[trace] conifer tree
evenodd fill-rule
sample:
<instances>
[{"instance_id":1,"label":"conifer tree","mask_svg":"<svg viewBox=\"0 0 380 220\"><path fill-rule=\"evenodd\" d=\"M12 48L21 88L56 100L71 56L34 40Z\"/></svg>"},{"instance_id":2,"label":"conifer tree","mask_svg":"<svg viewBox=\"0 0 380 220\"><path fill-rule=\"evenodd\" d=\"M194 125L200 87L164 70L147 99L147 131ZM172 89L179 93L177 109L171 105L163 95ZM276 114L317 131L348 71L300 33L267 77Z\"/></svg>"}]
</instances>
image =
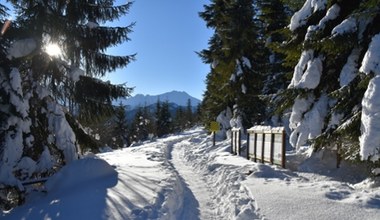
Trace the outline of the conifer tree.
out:
<instances>
[{"instance_id":1,"label":"conifer tree","mask_svg":"<svg viewBox=\"0 0 380 220\"><path fill-rule=\"evenodd\" d=\"M157 119L156 123L157 127L157 136L160 137L171 133L172 131L172 120L170 110L169 102L167 101L166 101L161 104L158 101L157 106L158 107L156 111Z\"/></svg>"},{"instance_id":2,"label":"conifer tree","mask_svg":"<svg viewBox=\"0 0 380 220\"><path fill-rule=\"evenodd\" d=\"M129 146L128 136L129 138L128 130L128 126L126 114L126 107L122 105L122 103L120 103L120 105L116 108L115 117L116 117L115 120L114 132L113 132L115 140L116 147L119 148Z\"/></svg>"},{"instance_id":3,"label":"conifer tree","mask_svg":"<svg viewBox=\"0 0 380 220\"><path fill-rule=\"evenodd\" d=\"M215 120L219 113L228 108L232 108L237 105L235 118L242 118L243 124L247 127L256 123L260 123L263 119L263 113L265 108L262 101L259 97L259 93L262 87L262 77L260 69L262 68L261 53L263 45L262 39L259 34L258 25L255 20L255 10L252 0L234 1L236 0L213 0L210 5L204 6L205 10L199 14L205 20L208 27L213 28L215 32L209 42L209 49L204 50L199 53L205 63L209 63L213 69L208 75L206 81L207 90L204 96L203 110L209 119Z\"/></svg>"},{"instance_id":4,"label":"conifer tree","mask_svg":"<svg viewBox=\"0 0 380 220\"><path fill-rule=\"evenodd\" d=\"M367 69L368 63L364 58L371 50L371 43L380 32L379 17L379 1L354 1L350 0L340 1L323 1L315 2L308 0L298 12L294 14L289 27L293 35L288 44L294 48L298 48L300 54L287 94L292 94L289 98L294 100L290 122L292 133L289 141L297 148L307 143L312 142L315 149L327 148L336 149L347 159L356 159L360 157L365 160L370 159L374 161L379 158L379 154L375 152L367 152L364 150L369 146L363 146L363 142L359 143L360 138L364 139L368 137L368 130L362 128L369 123L363 122L362 103L366 103L366 91L369 84L378 72L372 68ZM370 120L377 120L371 115L367 115ZM291 58L292 51L290 49L287 58ZM370 62L378 63L380 59L374 59Z\"/></svg>"},{"instance_id":5,"label":"conifer tree","mask_svg":"<svg viewBox=\"0 0 380 220\"><path fill-rule=\"evenodd\" d=\"M192 126L194 122L193 112L192 107L191 100L189 99L188 98L187 103L185 115L185 128L188 128Z\"/></svg>"},{"instance_id":6,"label":"conifer tree","mask_svg":"<svg viewBox=\"0 0 380 220\"><path fill-rule=\"evenodd\" d=\"M186 118L184 110L182 106L179 106L176 111L175 116L173 122L173 130L176 131L182 131L186 126Z\"/></svg>"},{"instance_id":7,"label":"conifer tree","mask_svg":"<svg viewBox=\"0 0 380 220\"><path fill-rule=\"evenodd\" d=\"M0 178L0 183L5 185L18 186L21 180L49 175L65 164L77 159L80 152L80 146L93 145L92 139L88 139L79 123L73 116L79 119L91 113L102 113L104 109L111 109L111 101L116 98L128 95L129 89L124 86L113 85L101 81L97 78L103 76L108 72L127 65L134 56L111 56L104 53L107 48L129 40L128 36L131 26L123 27L104 27L100 25L108 21L112 21L128 13L131 3L115 7L112 0L80 0L62 1L48 0L40 1L10 0L17 13L16 19L1 37L0 64L0 77L1 105L1 132L0 169L3 174L8 172L6 179ZM52 43L57 44L63 53L53 55L48 53L47 46ZM4 7L0 6L0 14L3 14ZM1 26L5 23L1 17Z\"/></svg>"},{"instance_id":8,"label":"conifer tree","mask_svg":"<svg viewBox=\"0 0 380 220\"><path fill-rule=\"evenodd\" d=\"M130 130L132 142L136 142L145 140L148 134L147 134L143 109L142 107L139 107L136 113L133 121L131 127L131 132Z\"/></svg>"},{"instance_id":9,"label":"conifer tree","mask_svg":"<svg viewBox=\"0 0 380 220\"><path fill-rule=\"evenodd\" d=\"M260 12L258 18L262 26L261 30L265 43L265 56L262 71L265 78L262 93L263 97L265 97L267 105L266 118L267 120L271 119L271 123L281 122L281 120L277 121L272 117L279 113L277 111L278 102L280 102L278 96L286 87L288 85L290 80L288 76L291 70L292 69L283 65L284 60L284 56L281 52L281 45L287 38L287 30L288 20L290 16L290 12L281 0L257 0L256 4Z\"/></svg>"}]
</instances>

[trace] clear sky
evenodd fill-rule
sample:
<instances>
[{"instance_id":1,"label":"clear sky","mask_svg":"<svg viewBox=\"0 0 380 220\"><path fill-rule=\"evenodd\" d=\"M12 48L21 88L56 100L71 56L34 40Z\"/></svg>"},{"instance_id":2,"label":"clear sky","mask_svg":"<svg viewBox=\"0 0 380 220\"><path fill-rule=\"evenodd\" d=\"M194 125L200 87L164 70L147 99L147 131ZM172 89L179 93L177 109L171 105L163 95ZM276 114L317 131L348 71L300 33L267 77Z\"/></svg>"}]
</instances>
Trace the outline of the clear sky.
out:
<instances>
[{"instance_id":1,"label":"clear sky","mask_svg":"<svg viewBox=\"0 0 380 220\"><path fill-rule=\"evenodd\" d=\"M122 83L126 82L128 87L135 87L133 95L140 94L144 94L155 95L174 90L186 92L192 96L201 99L205 89L205 78L210 69L209 65L203 64L200 58L195 52L204 49L208 47L207 43L212 34L212 30L207 29L205 22L198 16L198 12L203 11L203 4L209 4L209 0L134 0L134 3L130 10L129 14L118 21L112 26L126 26L132 22L136 22L133 31L130 35L131 41L117 47L109 50L111 54L123 55L137 53L137 60L131 63L124 69L108 74L105 79L109 80L113 83ZM117 4L121 4L126 1L117 0Z\"/></svg>"}]
</instances>

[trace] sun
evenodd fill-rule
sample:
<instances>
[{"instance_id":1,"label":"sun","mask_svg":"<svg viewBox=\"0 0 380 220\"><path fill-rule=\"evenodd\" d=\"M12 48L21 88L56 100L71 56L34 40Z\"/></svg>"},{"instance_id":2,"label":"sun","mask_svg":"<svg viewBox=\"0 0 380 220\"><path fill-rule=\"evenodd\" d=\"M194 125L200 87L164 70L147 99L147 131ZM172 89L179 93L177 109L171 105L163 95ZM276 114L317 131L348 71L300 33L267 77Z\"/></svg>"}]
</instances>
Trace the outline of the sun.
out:
<instances>
[{"instance_id":1,"label":"sun","mask_svg":"<svg viewBox=\"0 0 380 220\"><path fill-rule=\"evenodd\" d=\"M58 57L58 56L62 55L62 52L59 46L57 46L59 45L54 43L50 43L45 46L45 52L49 55L54 57Z\"/></svg>"}]
</instances>

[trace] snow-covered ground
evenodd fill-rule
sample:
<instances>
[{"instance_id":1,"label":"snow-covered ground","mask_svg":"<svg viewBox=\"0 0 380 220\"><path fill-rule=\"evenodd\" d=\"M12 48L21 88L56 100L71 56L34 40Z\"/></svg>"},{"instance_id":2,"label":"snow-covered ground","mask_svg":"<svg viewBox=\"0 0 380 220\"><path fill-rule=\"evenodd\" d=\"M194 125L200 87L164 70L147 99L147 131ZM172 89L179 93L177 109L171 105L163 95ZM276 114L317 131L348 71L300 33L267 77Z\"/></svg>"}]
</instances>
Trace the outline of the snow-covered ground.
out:
<instances>
[{"instance_id":1,"label":"snow-covered ground","mask_svg":"<svg viewBox=\"0 0 380 220\"><path fill-rule=\"evenodd\" d=\"M0 219L163 219L366 219L380 219L380 191L379 184L368 179L364 179L360 167L351 167L343 163L341 168L325 168L334 163L329 154L318 154L298 165L297 156L289 156L289 167L299 167L299 171L291 171L273 166L255 163L229 153L229 140L217 142L216 146L212 146L212 137L199 127L182 133L121 150L89 156L84 159L74 162L64 168L47 182L45 186L46 192L30 192L24 205L9 212L0 214ZM323 161L318 160L323 157Z\"/></svg>"}]
</instances>

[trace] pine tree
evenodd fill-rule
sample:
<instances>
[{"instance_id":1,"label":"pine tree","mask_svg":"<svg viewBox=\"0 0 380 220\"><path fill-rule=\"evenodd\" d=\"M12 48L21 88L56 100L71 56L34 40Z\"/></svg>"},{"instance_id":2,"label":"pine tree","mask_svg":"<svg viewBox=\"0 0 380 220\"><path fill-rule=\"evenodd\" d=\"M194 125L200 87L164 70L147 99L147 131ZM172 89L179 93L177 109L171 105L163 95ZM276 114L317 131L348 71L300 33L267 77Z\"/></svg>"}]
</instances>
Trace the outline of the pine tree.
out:
<instances>
[{"instance_id":1,"label":"pine tree","mask_svg":"<svg viewBox=\"0 0 380 220\"><path fill-rule=\"evenodd\" d=\"M155 114L154 113L155 119L155 135L158 137L160 137L160 133L159 129L161 124L160 117L162 106L160 99L158 99L156 103Z\"/></svg>"},{"instance_id":2,"label":"pine tree","mask_svg":"<svg viewBox=\"0 0 380 220\"><path fill-rule=\"evenodd\" d=\"M262 70L265 78L263 85L262 95L265 97L267 109L265 118L270 121L266 123L272 123L281 122L281 120L277 121L272 117L278 114L277 108L278 106L278 102L281 102L278 96L286 87L289 83L289 73L292 69L283 65L284 60L284 56L281 52L281 45L287 38L287 34L286 30L290 13L286 6L283 4L281 0L260 0L255 2L260 12L258 18L261 24L262 28L260 29L265 40L265 57Z\"/></svg>"},{"instance_id":3,"label":"pine tree","mask_svg":"<svg viewBox=\"0 0 380 220\"><path fill-rule=\"evenodd\" d=\"M115 141L116 143L115 144L117 148L121 148L124 147L129 146L128 137L129 136L128 131L128 125L126 115L126 106L123 106L121 102L117 108L116 107L115 118L116 116L114 123L115 123L114 130L113 134L114 134Z\"/></svg>"},{"instance_id":4,"label":"pine tree","mask_svg":"<svg viewBox=\"0 0 380 220\"><path fill-rule=\"evenodd\" d=\"M130 132L130 138L132 142L137 142L147 140L150 136L154 134L154 121L152 115L153 114L149 111L147 106L143 106L145 107L139 107L133 120Z\"/></svg>"},{"instance_id":5,"label":"pine tree","mask_svg":"<svg viewBox=\"0 0 380 220\"><path fill-rule=\"evenodd\" d=\"M186 118L184 110L182 106L179 106L176 111L175 116L173 122L173 130L176 131L182 131L186 126Z\"/></svg>"},{"instance_id":6,"label":"pine tree","mask_svg":"<svg viewBox=\"0 0 380 220\"><path fill-rule=\"evenodd\" d=\"M157 106L158 107L156 110L157 120L156 118L157 130L157 136L160 137L171 133L172 131L172 120L170 110L169 102L167 101L166 101L161 104L158 101Z\"/></svg>"},{"instance_id":7,"label":"pine tree","mask_svg":"<svg viewBox=\"0 0 380 220\"><path fill-rule=\"evenodd\" d=\"M380 1L358 1L346 0L315 3L307 0L303 7L293 16L289 27L293 35L288 44L295 48L299 48L301 52L298 62L294 69L294 74L287 92L294 101L290 123L292 130L290 142L297 148L307 143L311 142L316 150L323 148L338 149L345 158L354 160L361 157L365 160L369 158L361 152L364 146L359 146L359 138L367 135L365 130L361 130L363 113L362 105L368 85L377 71L363 71L365 63L364 58L374 37L380 32L380 26L378 21L380 17L378 7ZM379 158L378 154L372 151L371 160ZM292 53L290 49L288 57Z\"/></svg>"},{"instance_id":8,"label":"pine tree","mask_svg":"<svg viewBox=\"0 0 380 220\"><path fill-rule=\"evenodd\" d=\"M215 120L219 113L228 108L236 107L235 118L242 118L244 126L248 127L254 124L259 123L263 120L264 105L259 95L262 87L262 76L260 71L262 62L261 55L263 44L262 38L259 34L259 29L258 24L255 19L256 15L252 0L235 1L233 0L215 0L209 5L205 6L205 11L199 14L205 20L208 27L213 28L215 32L213 37L209 40L209 50L204 50L199 53L205 63L211 64L212 69L206 78L207 91L204 95L204 112L211 120Z\"/></svg>"},{"instance_id":9,"label":"pine tree","mask_svg":"<svg viewBox=\"0 0 380 220\"><path fill-rule=\"evenodd\" d=\"M92 113L97 114L112 109L111 101L116 98L128 95L129 89L124 86L112 85L96 79L117 68L124 67L132 60L134 56L111 56L104 53L107 48L129 40L128 36L131 26L110 28L97 25L117 19L127 13L132 3L114 7L112 0L87 0L55 1L51 0L41 1L12 0L11 3L17 11L18 17L1 37L0 63L1 119L1 152L0 163L1 171L9 173L9 178L0 180L1 184L13 186L20 185L19 181L30 178L50 175L65 164L77 159L80 152L80 146L93 145L93 140L88 137L74 116L78 119L82 119ZM62 49L62 55L49 55L45 46L55 42ZM24 167L21 162L27 160L36 166ZM3 14L4 7L0 6L0 14ZM0 24L5 24L2 18Z\"/></svg>"},{"instance_id":10,"label":"pine tree","mask_svg":"<svg viewBox=\"0 0 380 220\"><path fill-rule=\"evenodd\" d=\"M194 123L194 119L193 115L192 104L190 99L188 99L187 102L186 110L185 115L185 128L190 128Z\"/></svg>"},{"instance_id":11,"label":"pine tree","mask_svg":"<svg viewBox=\"0 0 380 220\"><path fill-rule=\"evenodd\" d=\"M131 136L131 142L137 142L145 140L147 136L147 134L145 126L145 121L142 107L139 107L136 113L133 121L131 127L131 132L130 130Z\"/></svg>"}]
</instances>

